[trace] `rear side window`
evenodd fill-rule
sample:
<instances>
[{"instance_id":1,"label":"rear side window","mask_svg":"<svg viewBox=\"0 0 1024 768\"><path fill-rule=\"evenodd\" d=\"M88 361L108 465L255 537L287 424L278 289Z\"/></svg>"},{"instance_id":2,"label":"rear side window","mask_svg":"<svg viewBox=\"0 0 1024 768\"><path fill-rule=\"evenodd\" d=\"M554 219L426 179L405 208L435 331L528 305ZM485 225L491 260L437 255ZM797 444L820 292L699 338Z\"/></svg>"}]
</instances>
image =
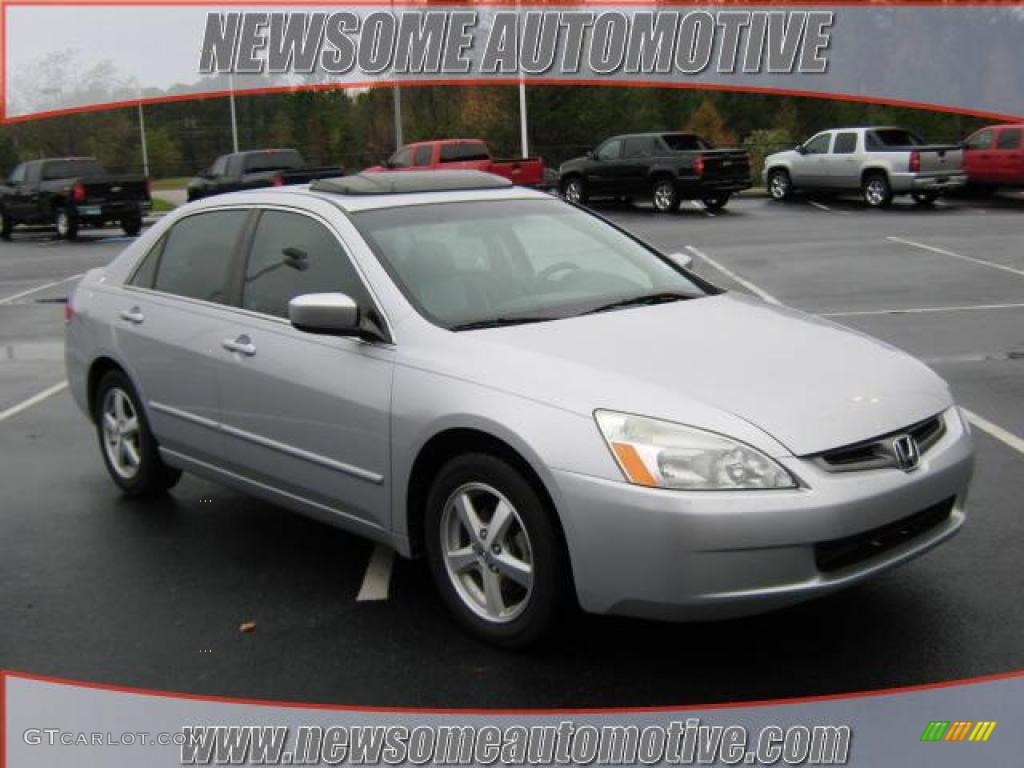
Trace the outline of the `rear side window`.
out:
<instances>
[{"instance_id":1,"label":"rear side window","mask_svg":"<svg viewBox=\"0 0 1024 768\"><path fill-rule=\"evenodd\" d=\"M695 151L711 148L706 142L698 136L693 134L662 134L662 139L671 151Z\"/></svg>"},{"instance_id":2,"label":"rear side window","mask_svg":"<svg viewBox=\"0 0 1024 768\"><path fill-rule=\"evenodd\" d=\"M866 136L868 149L875 149L914 146L920 146L924 144L923 140L915 134L909 131L901 129L877 129L868 132Z\"/></svg>"},{"instance_id":3,"label":"rear side window","mask_svg":"<svg viewBox=\"0 0 1024 768\"><path fill-rule=\"evenodd\" d=\"M997 144L997 149L1019 149L1021 146L1021 129L1015 128L1001 129L998 137Z\"/></svg>"},{"instance_id":4,"label":"rear side window","mask_svg":"<svg viewBox=\"0 0 1024 768\"><path fill-rule=\"evenodd\" d=\"M444 144L441 148L440 162L464 162L484 160L489 159L489 155L484 145L480 142L460 142Z\"/></svg>"},{"instance_id":5,"label":"rear side window","mask_svg":"<svg viewBox=\"0 0 1024 768\"><path fill-rule=\"evenodd\" d=\"M128 282L131 285L144 288L153 288L160 256L167 238L165 235L150 249L131 277Z\"/></svg>"},{"instance_id":6,"label":"rear side window","mask_svg":"<svg viewBox=\"0 0 1024 768\"><path fill-rule=\"evenodd\" d=\"M302 294L338 292L345 293L362 306L366 306L367 296L357 272L338 240L325 226L305 215L278 211L266 211L260 217L246 268L242 299L244 309L284 318L288 317L288 304L291 299Z\"/></svg>"},{"instance_id":7,"label":"rear side window","mask_svg":"<svg viewBox=\"0 0 1024 768\"><path fill-rule=\"evenodd\" d=\"M857 133L838 133L836 137L833 150L833 154L851 154L855 152L857 143Z\"/></svg>"},{"instance_id":8,"label":"rear side window","mask_svg":"<svg viewBox=\"0 0 1024 768\"><path fill-rule=\"evenodd\" d=\"M653 137L634 137L625 139L624 144L623 156L626 158L635 158L649 156L652 154L653 144Z\"/></svg>"},{"instance_id":9,"label":"rear side window","mask_svg":"<svg viewBox=\"0 0 1024 768\"><path fill-rule=\"evenodd\" d=\"M248 214L242 210L230 210L192 215L176 223L166 236L157 268L154 289L170 294L224 304L227 299L228 268L238 239Z\"/></svg>"},{"instance_id":10,"label":"rear side window","mask_svg":"<svg viewBox=\"0 0 1024 768\"><path fill-rule=\"evenodd\" d=\"M293 150L286 150L282 151L263 151L245 156L245 171L250 172L263 172L281 170L293 170L302 168L303 162L299 153Z\"/></svg>"}]
</instances>

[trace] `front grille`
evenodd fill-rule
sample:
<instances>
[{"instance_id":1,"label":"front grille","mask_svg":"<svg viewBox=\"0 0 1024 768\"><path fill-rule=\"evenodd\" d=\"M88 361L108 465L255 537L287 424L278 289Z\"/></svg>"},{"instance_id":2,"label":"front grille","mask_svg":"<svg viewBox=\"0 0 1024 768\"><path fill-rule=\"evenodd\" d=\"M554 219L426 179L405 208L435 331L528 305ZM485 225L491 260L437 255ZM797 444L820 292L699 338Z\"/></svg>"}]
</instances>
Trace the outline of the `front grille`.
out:
<instances>
[{"instance_id":1,"label":"front grille","mask_svg":"<svg viewBox=\"0 0 1024 768\"><path fill-rule=\"evenodd\" d=\"M952 513L955 497L951 497L906 518L853 536L815 544L815 558L818 569L827 573L845 568L881 554L921 535L945 522Z\"/></svg>"},{"instance_id":2,"label":"front grille","mask_svg":"<svg viewBox=\"0 0 1024 768\"><path fill-rule=\"evenodd\" d=\"M902 435L909 435L916 441L921 457L936 444L945 432L946 428L943 416L939 414L909 427L883 436L851 445L833 449L811 457L822 469L831 472L846 472L899 466L893 448L893 440Z\"/></svg>"}]
</instances>

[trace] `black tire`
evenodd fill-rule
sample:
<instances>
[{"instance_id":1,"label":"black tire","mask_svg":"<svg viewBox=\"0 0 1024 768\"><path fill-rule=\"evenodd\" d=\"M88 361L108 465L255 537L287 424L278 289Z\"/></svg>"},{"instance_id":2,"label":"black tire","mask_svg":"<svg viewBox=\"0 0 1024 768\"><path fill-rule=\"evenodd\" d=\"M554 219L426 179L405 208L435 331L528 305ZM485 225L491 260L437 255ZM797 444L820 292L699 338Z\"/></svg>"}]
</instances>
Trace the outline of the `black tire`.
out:
<instances>
[{"instance_id":1,"label":"black tire","mask_svg":"<svg viewBox=\"0 0 1024 768\"><path fill-rule=\"evenodd\" d=\"M554 512L523 474L502 458L490 454L475 453L456 457L443 466L434 481L427 499L425 522L426 553L432 576L444 602L460 624L477 637L502 647L521 648L535 643L551 630L563 612L570 577L567 556L560 531L555 522ZM510 504L514 517L507 530L524 533L531 569L529 590L506 579L505 585L526 592L512 614L502 619L487 618L487 607L474 603L464 584L468 582L482 595L487 566L485 557L492 557L483 545L494 508L486 509L490 491L495 491ZM483 528L480 539L466 537L475 554L467 555L473 562L464 567L462 578L450 572L446 555L456 497L464 493L481 493L473 507ZM493 565L488 569L498 576L498 571ZM459 533L466 532L456 521ZM499 545L495 553L504 551Z\"/></svg>"},{"instance_id":2,"label":"black tire","mask_svg":"<svg viewBox=\"0 0 1024 768\"><path fill-rule=\"evenodd\" d=\"M58 239L76 240L78 236L80 225L79 220L75 212L64 207L58 207L54 213L54 225L57 231L57 235Z\"/></svg>"},{"instance_id":3,"label":"black tire","mask_svg":"<svg viewBox=\"0 0 1024 768\"><path fill-rule=\"evenodd\" d=\"M912 198L917 205L928 206L933 205L939 195L937 192L912 192Z\"/></svg>"},{"instance_id":4,"label":"black tire","mask_svg":"<svg viewBox=\"0 0 1024 768\"><path fill-rule=\"evenodd\" d=\"M5 240L11 240L14 224L13 222L9 217L4 209L0 206L0 239Z\"/></svg>"},{"instance_id":5,"label":"black tire","mask_svg":"<svg viewBox=\"0 0 1024 768\"><path fill-rule=\"evenodd\" d=\"M668 177L662 177L654 179L651 192L651 199L655 212L662 213L669 213L677 211L681 203L681 199L674 180Z\"/></svg>"},{"instance_id":6,"label":"black tire","mask_svg":"<svg viewBox=\"0 0 1024 768\"><path fill-rule=\"evenodd\" d=\"M730 199L731 194L727 193L715 197L707 198L703 198L702 201L706 209L715 212L723 210Z\"/></svg>"},{"instance_id":7,"label":"black tire","mask_svg":"<svg viewBox=\"0 0 1024 768\"><path fill-rule=\"evenodd\" d=\"M865 175L862 180L861 190L863 199L868 206L874 208L884 208L891 204L893 197L891 186L886 175L880 172L872 172Z\"/></svg>"},{"instance_id":8,"label":"black tire","mask_svg":"<svg viewBox=\"0 0 1024 768\"><path fill-rule=\"evenodd\" d=\"M779 202L788 200L792 197L793 191L793 187L790 175L785 169L773 169L768 174L766 181L766 185L769 196L774 200Z\"/></svg>"},{"instance_id":9,"label":"black tire","mask_svg":"<svg viewBox=\"0 0 1024 768\"><path fill-rule=\"evenodd\" d=\"M560 187L560 191L563 198L572 203L579 205L586 205L589 201L589 191L585 179L577 173L562 180Z\"/></svg>"},{"instance_id":10,"label":"black tire","mask_svg":"<svg viewBox=\"0 0 1024 768\"><path fill-rule=\"evenodd\" d=\"M122 219L120 223L123 230L126 235L133 237L137 236L140 232L142 227L142 220L140 216L133 216Z\"/></svg>"},{"instance_id":11,"label":"black tire","mask_svg":"<svg viewBox=\"0 0 1024 768\"><path fill-rule=\"evenodd\" d=\"M134 387L126 375L121 370L112 370L104 375L96 389L93 405L93 413L101 455L110 476L126 495L133 497L151 496L163 493L175 485L181 477L181 471L166 465L160 457L157 444L154 438ZM124 394L131 406L132 414L137 421L137 436L134 443L139 460L134 474L128 476L114 464L110 454L115 450L108 445L109 435L105 428L104 412L108 397L117 398L119 393Z\"/></svg>"}]
</instances>

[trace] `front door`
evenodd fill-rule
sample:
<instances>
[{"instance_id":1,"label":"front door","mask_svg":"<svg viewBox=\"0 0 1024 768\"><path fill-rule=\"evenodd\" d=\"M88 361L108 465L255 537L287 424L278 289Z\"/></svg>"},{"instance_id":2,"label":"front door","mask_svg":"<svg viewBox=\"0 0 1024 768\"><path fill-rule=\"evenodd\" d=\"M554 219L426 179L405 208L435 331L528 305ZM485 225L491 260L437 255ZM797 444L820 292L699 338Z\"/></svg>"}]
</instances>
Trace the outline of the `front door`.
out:
<instances>
[{"instance_id":1,"label":"front door","mask_svg":"<svg viewBox=\"0 0 1024 768\"><path fill-rule=\"evenodd\" d=\"M296 330L287 319L289 299L307 293L342 292L356 300L363 311L373 303L337 235L320 219L298 212L268 209L261 212L244 269L240 306L217 348L222 396L222 428L227 447L224 461L242 475L376 529L390 528L389 489L390 398L393 366L391 346L354 339L312 334Z\"/></svg>"},{"instance_id":2,"label":"front door","mask_svg":"<svg viewBox=\"0 0 1024 768\"><path fill-rule=\"evenodd\" d=\"M973 183L992 184L998 181L996 173L995 133L994 129L984 129L974 134L968 139L964 152L964 163L969 179Z\"/></svg>"},{"instance_id":3,"label":"front door","mask_svg":"<svg viewBox=\"0 0 1024 768\"><path fill-rule=\"evenodd\" d=\"M827 186L824 174L824 168L830 148L832 133L826 132L817 135L803 145L804 151L796 155L791 164L791 174L794 185L811 188Z\"/></svg>"}]
</instances>

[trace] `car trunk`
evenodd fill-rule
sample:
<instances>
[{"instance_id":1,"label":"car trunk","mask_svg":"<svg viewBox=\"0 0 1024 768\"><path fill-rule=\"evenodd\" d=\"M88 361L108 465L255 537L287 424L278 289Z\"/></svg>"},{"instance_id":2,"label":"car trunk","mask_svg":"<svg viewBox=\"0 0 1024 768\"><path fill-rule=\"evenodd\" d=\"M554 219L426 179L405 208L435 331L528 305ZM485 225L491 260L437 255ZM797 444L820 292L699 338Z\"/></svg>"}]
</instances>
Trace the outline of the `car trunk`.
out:
<instances>
[{"instance_id":1,"label":"car trunk","mask_svg":"<svg viewBox=\"0 0 1024 768\"><path fill-rule=\"evenodd\" d=\"M138 176L103 176L92 178L84 178L77 181L85 188L85 203L122 202L127 201L134 202L149 199L146 180Z\"/></svg>"},{"instance_id":2,"label":"car trunk","mask_svg":"<svg viewBox=\"0 0 1024 768\"><path fill-rule=\"evenodd\" d=\"M930 145L914 148L920 155L920 172L926 174L956 173L961 171L963 167L963 149L958 145Z\"/></svg>"},{"instance_id":3,"label":"car trunk","mask_svg":"<svg viewBox=\"0 0 1024 768\"><path fill-rule=\"evenodd\" d=\"M729 179L737 179L741 180L748 179L750 174L750 167L749 158L746 151L734 149L703 150L704 167L703 178L708 179L720 180Z\"/></svg>"}]
</instances>

